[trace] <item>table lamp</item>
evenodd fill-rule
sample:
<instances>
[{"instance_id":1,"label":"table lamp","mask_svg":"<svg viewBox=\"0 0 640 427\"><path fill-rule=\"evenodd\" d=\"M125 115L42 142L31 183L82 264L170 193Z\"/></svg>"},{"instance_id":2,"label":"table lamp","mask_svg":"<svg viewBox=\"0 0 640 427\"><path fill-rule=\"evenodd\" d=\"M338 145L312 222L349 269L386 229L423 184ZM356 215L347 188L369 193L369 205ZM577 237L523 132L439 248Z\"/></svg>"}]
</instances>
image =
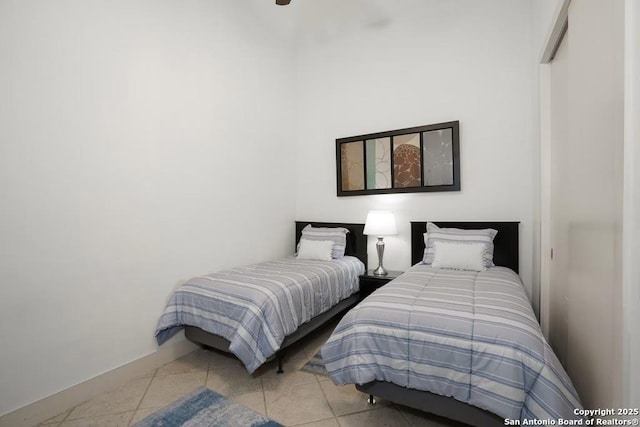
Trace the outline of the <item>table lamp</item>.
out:
<instances>
[{"instance_id":1,"label":"table lamp","mask_svg":"<svg viewBox=\"0 0 640 427\"><path fill-rule=\"evenodd\" d=\"M395 219L393 213L386 211L370 211L367 216L363 234L377 236L378 240L376 245L379 261L378 267L373 272L374 275L381 276L388 275L387 271L383 267L383 261L384 245L383 236L388 235L396 235L397 231Z\"/></svg>"}]
</instances>

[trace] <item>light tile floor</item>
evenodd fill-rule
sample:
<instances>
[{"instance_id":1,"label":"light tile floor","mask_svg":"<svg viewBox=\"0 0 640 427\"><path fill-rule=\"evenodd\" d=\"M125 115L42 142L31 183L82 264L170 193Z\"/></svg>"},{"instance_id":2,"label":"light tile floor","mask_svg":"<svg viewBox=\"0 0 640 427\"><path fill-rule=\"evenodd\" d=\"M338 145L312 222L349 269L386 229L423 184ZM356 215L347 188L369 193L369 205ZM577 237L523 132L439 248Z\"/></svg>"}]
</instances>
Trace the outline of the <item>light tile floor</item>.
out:
<instances>
[{"instance_id":1,"label":"light tile floor","mask_svg":"<svg viewBox=\"0 0 640 427\"><path fill-rule=\"evenodd\" d=\"M335 326L333 323L288 349L284 362L284 374L276 374L277 363L273 361L266 364L252 375L248 374L240 362L235 358L216 351L198 350L141 377L132 380L125 385L72 408L45 422L41 426L55 427L90 426L126 427L131 425L197 388L203 385L247 407L287 426L325 427L336 426L349 427L364 426L368 427L385 426L422 426L445 427L462 426L457 423L379 399L376 405L369 405L365 394L358 392L353 385L335 386L328 377L307 373L299 369L319 350Z\"/></svg>"}]
</instances>

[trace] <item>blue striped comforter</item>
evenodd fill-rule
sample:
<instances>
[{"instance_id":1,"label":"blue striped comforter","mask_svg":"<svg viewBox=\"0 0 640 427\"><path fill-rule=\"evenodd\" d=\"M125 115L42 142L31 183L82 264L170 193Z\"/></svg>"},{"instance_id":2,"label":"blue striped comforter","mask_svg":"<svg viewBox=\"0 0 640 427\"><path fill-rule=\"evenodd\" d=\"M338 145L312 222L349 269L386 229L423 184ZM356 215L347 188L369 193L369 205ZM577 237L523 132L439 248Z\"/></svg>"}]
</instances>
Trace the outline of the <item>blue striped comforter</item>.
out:
<instances>
[{"instance_id":1,"label":"blue striped comforter","mask_svg":"<svg viewBox=\"0 0 640 427\"><path fill-rule=\"evenodd\" d=\"M340 301L358 291L358 276L364 272L364 264L355 257L346 256L332 261L301 260L291 257L219 272L191 279L179 287L172 295L158 322L156 333L157 343L162 344L186 325L195 326L231 341L229 349L242 361L250 373L254 371L279 349L285 337L295 331L301 324L326 311Z\"/></svg>"},{"instance_id":2,"label":"blue striped comforter","mask_svg":"<svg viewBox=\"0 0 640 427\"><path fill-rule=\"evenodd\" d=\"M574 408L581 408L580 400L569 378L542 334L519 278L511 269L496 267L480 272L441 270L418 264L401 276L375 292L343 318L322 350L322 356L327 370L336 384L363 384L376 380L451 397L513 420L536 419L575 419Z\"/></svg>"}]
</instances>

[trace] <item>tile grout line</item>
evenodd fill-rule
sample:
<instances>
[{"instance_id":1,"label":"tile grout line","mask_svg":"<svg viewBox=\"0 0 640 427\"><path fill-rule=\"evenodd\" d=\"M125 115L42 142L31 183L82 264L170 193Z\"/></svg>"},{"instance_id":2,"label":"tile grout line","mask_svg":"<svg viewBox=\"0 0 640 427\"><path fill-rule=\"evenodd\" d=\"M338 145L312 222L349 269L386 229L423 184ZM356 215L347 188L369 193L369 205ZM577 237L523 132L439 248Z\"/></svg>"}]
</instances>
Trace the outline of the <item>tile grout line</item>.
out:
<instances>
[{"instance_id":1,"label":"tile grout line","mask_svg":"<svg viewBox=\"0 0 640 427\"><path fill-rule=\"evenodd\" d=\"M397 407L395 403L392 403L392 407L397 410L409 425L412 426L414 425L407 417L404 412Z\"/></svg>"},{"instance_id":2,"label":"tile grout line","mask_svg":"<svg viewBox=\"0 0 640 427\"><path fill-rule=\"evenodd\" d=\"M72 421L72 422L84 420L90 418L102 417L116 415L124 414L128 413L132 413L132 419L135 414L136 410L122 410L124 411L120 411L102 414L95 414L82 417L78 418L70 419L65 418L62 422L61 420L60 425L67 421ZM44 427L52 426L55 424L43 424L45 425L39 424L41 425L37 425ZM129 423L127 424L130 424L130 420Z\"/></svg>"},{"instance_id":3,"label":"tile grout line","mask_svg":"<svg viewBox=\"0 0 640 427\"><path fill-rule=\"evenodd\" d=\"M271 418L271 415L269 415L268 405L267 404L264 383L263 378L264 380L264 375L261 375L260 379L263 399L265 410L265 411L267 418ZM274 387L267 390L274 390L278 388L279 387ZM284 374L285 373L281 374L284 375Z\"/></svg>"},{"instance_id":4,"label":"tile grout line","mask_svg":"<svg viewBox=\"0 0 640 427\"><path fill-rule=\"evenodd\" d=\"M83 419L89 417L83 417L71 419L69 418L75 409L84 404L88 402L93 399L91 399L74 406L66 411L69 411L58 424L60 426L67 421L71 421ZM133 410L134 416L136 411L137 411L150 385L158 370L156 369L151 377L151 380L135 410ZM103 415L113 415L125 413L130 411L121 411L108 414ZM49 425L55 425L53 424L39 424L37 425L45 427ZM128 381L130 382L134 380Z\"/></svg>"},{"instance_id":5,"label":"tile grout line","mask_svg":"<svg viewBox=\"0 0 640 427\"><path fill-rule=\"evenodd\" d=\"M263 400L264 407L265 409L265 414L267 418L270 418L269 414L268 409L266 398L266 394L264 388L263 386L262 388L262 377L261 379L261 388Z\"/></svg>"},{"instance_id":6,"label":"tile grout line","mask_svg":"<svg viewBox=\"0 0 640 427\"><path fill-rule=\"evenodd\" d=\"M130 426L136 413L140 408L140 406L147 394L151 385L157 374L159 370L159 368L155 369L153 374L145 390L140 399L140 400L136 406L135 411L134 409L132 417L129 421L128 425Z\"/></svg>"},{"instance_id":7,"label":"tile grout line","mask_svg":"<svg viewBox=\"0 0 640 427\"><path fill-rule=\"evenodd\" d=\"M329 401L327 396L322 386L321 375L317 374L313 374L315 376L321 391L333 415L333 419L335 419L340 426L340 422L338 421L338 417L335 412ZM315 351L309 360L313 359L313 358L321 349L324 344L322 344L319 349ZM329 380L331 380L330 378L329 376Z\"/></svg>"},{"instance_id":8,"label":"tile grout line","mask_svg":"<svg viewBox=\"0 0 640 427\"><path fill-rule=\"evenodd\" d=\"M301 423L302 424L296 424L290 427L302 427L306 426L320 422L331 420L334 420L339 424L337 417L333 416L335 417L321 419L319 420Z\"/></svg>"},{"instance_id":9,"label":"tile grout line","mask_svg":"<svg viewBox=\"0 0 640 427\"><path fill-rule=\"evenodd\" d=\"M260 377L260 382L264 407L265 409L265 416L270 419L272 418L269 414L268 405L267 405L265 389L264 384L264 375L263 373Z\"/></svg>"},{"instance_id":10,"label":"tile grout line","mask_svg":"<svg viewBox=\"0 0 640 427\"><path fill-rule=\"evenodd\" d=\"M130 426L135 416L136 411L131 411L131 415L127 423L128 426Z\"/></svg>"},{"instance_id":11,"label":"tile grout line","mask_svg":"<svg viewBox=\"0 0 640 427\"><path fill-rule=\"evenodd\" d=\"M81 405L77 405L73 407L72 407L65 416L60 423L59 426L63 426L61 425L66 421L73 411L75 409Z\"/></svg>"},{"instance_id":12,"label":"tile grout line","mask_svg":"<svg viewBox=\"0 0 640 427\"><path fill-rule=\"evenodd\" d=\"M334 417L337 421L337 416L332 406L329 401L325 392L324 389L320 383L319 379L318 381L318 385L320 389L323 396L324 396L325 400L331 411Z\"/></svg>"},{"instance_id":13,"label":"tile grout line","mask_svg":"<svg viewBox=\"0 0 640 427\"><path fill-rule=\"evenodd\" d=\"M209 372L211 368L212 360L212 355L209 351L205 350L204 351L208 353L207 374L206 372L204 387L205 385L205 388L208 388L207 383L208 385Z\"/></svg>"}]
</instances>

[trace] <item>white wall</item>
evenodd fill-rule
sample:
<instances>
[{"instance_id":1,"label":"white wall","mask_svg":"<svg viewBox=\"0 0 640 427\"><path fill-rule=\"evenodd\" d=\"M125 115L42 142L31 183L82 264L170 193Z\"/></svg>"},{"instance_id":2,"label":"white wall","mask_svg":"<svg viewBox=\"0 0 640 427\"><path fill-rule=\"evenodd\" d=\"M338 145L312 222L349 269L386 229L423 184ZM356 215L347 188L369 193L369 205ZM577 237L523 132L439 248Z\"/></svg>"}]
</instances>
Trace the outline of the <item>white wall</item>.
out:
<instances>
[{"instance_id":1,"label":"white wall","mask_svg":"<svg viewBox=\"0 0 640 427\"><path fill-rule=\"evenodd\" d=\"M39 1L3 0L0 4L0 268L0 415L155 351L154 328L169 293L178 281L234 264L258 261L287 253L292 249L295 187L294 149L292 137L292 48L287 33L290 13L277 12L271 2L201 1Z\"/></svg>"},{"instance_id":2,"label":"white wall","mask_svg":"<svg viewBox=\"0 0 640 427\"><path fill-rule=\"evenodd\" d=\"M410 265L409 220L521 220L521 276L530 293L532 272L533 156L539 156L534 149L534 71L532 56L530 5L528 1L497 0L489 1L458 0L454 1L408 0L393 2L328 0L321 2L300 2L303 32L299 37L297 56L297 81L296 94L298 102L297 138L297 215L301 218L364 221L369 209L389 209L395 212L400 235L386 238L385 268L406 269ZM462 192L367 196L336 197L335 138L436 123L451 120L460 120L461 177ZM374 239L370 239L370 264L376 266Z\"/></svg>"},{"instance_id":3,"label":"white wall","mask_svg":"<svg viewBox=\"0 0 640 427\"><path fill-rule=\"evenodd\" d=\"M351 0L295 1L284 9L264 0L229 1L213 0L110 2L3 0L0 4L0 214L0 341L7 350L0 353L0 415L154 351L153 326L173 285L195 274L279 255L290 251L293 218L363 222L369 209L389 208L396 212L401 235L386 239L385 267L403 269L409 266L409 220L521 220L521 275L530 293L534 290L537 171L535 72L530 60L539 56L538 35L556 0L445 0ZM335 138L439 122L461 120L462 192L346 197L335 196ZM242 242L242 252L227 250L229 242ZM370 244L370 265L376 264L373 238ZM297 40L294 59L291 40L294 30ZM22 371L23 362L37 369Z\"/></svg>"}]
</instances>

